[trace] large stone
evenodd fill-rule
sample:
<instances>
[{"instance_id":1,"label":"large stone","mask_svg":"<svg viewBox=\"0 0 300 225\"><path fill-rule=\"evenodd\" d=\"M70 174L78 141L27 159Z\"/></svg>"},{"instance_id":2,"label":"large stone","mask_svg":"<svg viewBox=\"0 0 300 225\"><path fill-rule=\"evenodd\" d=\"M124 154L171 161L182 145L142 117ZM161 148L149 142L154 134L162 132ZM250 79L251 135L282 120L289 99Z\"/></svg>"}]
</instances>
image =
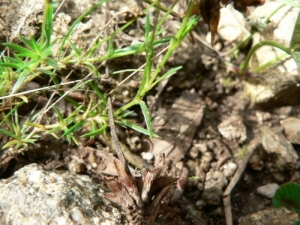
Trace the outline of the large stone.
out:
<instances>
[{"instance_id":1,"label":"large stone","mask_svg":"<svg viewBox=\"0 0 300 225\"><path fill-rule=\"evenodd\" d=\"M124 224L121 220L121 214L119 210L111 205L109 201L104 198L103 193L104 191L86 175L78 175L67 172L61 174L50 171L46 171L36 164L31 164L19 170L12 177L0 181L0 224L24 225L65 224Z\"/></svg>"},{"instance_id":2,"label":"large stone","mask_svg":"<svg viewBox=\"0 0 300 225\"><path fill-rule=\"evenodd\" d=\"M292 117L290 117L285 119L279 122L281 123L281 124L284 129L284 133L287 138L291 143L296 144L300 144L300 119Z\"/></svg>"},{"instance_id":3,"label":"large stone","mask_svg":"<svg viewBox=\"0 0 300 225\"><path fill-rule=\"evenodd\" d=\"M276 157L276 164L279 170L292 169L294 168L296 163L298 159L298 156L296 152L291 144L284 136L280 131L274 131L269 128L270 127L265 126L261 128L262 132L262 144L265 150L268 154L274 154Z\"/></svg>"},{"instance_id":4,"label":"large stone","mask_svg":"<svg viewBox=\"0 0 300 225\"><path fill-rule=\"evenodd\" d=\"M297 214L290 211L284 208L277 209L273 208L269 208L271 209L267 209L259 211L254 213L248 214L244 216L239 219L239 225L285 225L294 224L298 219Z\"/></svg>"}]
</instances>

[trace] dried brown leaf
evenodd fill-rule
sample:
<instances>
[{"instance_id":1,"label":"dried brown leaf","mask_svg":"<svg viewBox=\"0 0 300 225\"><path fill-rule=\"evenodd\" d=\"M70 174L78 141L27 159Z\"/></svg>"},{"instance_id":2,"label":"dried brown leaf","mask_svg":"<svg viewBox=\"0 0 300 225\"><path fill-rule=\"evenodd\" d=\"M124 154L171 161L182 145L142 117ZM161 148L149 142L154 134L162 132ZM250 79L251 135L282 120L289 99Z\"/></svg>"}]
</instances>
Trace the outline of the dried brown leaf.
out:
<instances>
[{"instance_id":1,"label":"dried brown leaf","mask_svg":"<svg viewBox=\"0 0 300 225\"><path fill-rule=\"evenodd\" d=\"M265 0L235 0L234 3L234 8L239 11L243 13L246 13L247 11L247 7L254 6L258 6L264 4Z\"/></svg>"},{"instance_id":2,"label":"dried brown leaf","mask_svg":"<svg viewBox=\"0 0 300 225\"><path fill-rule=\"evenodd\" d=\"M130 195L135 201L138 207L142 207L143 205L143 203L140 197L137 185L135 180L129 170L125 170L125 169L123 166L123 165L120 160L116 159L115 159L114 163L118 173L119 178L119 182L124 186Z\"/></svg>"},{"instance_id":3,"label":"dried brown leaf","mask_svg":"<svg viewBox=\"0 0 300 225\"><path fill-rule=\"evenodd\" d=\"M151 204L150 208L149 209L148 214L149 216L147 221L147 225L149 225L153 224L158 213L160 209L160 205L163 198L167 195L170 188L173 184L171 184L169 185L164 187L155 198Z\"/></svg>"},{"instance_id":4,"label":"dried brown leaf","mask_svg":"<svg viewBox=\"0 0 300 225\"><path fill-rule=\"evenodd\" d=\"M205 23L208 24L209 28L209 29L211 32L211 43L212 47L214 45L215 35L216 35L219 22L220 18L220 8L221 8L220 4L220 0L201 0L199 5L200 9L201 16L202 16Z\"/></svg>"},{"instance_id":5,"label":"dried brown leaf","mask_svg":"<svg viewBox=\"0 0 300 225\"><path fill-rule=\"evenodd\" d=\"M163 171L165 164L165 156L166 155L162 154L160 161L156 167L151 171L150 171L146 169L142 175L142 190L141 197L144 202L147 202L148 200L149 192L152 186L153 181L159 177Z\"/></svg>"}]
</instances>

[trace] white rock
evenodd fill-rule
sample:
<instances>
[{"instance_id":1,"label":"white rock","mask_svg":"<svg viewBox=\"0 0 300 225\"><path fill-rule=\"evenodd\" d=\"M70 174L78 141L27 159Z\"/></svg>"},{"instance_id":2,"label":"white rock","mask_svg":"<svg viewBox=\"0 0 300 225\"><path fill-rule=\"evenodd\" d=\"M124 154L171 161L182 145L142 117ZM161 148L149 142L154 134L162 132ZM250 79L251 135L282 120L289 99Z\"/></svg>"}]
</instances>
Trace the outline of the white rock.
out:
<instances>
[{"instance_id":1,"label":"white rock","mask_svg":"<svg viewBox=\"0 0 300 225\"><path fill-rule=\"evenodd\" d=\"M232 162L229 162L222 167L223 171L224 174L227 178L232 176L236 170L237 169L237 165L236 164Z\"/></svg>"},{"instance_id":2,"label":"white rock","mask_svg":"<svg viewBox=\"0 0 300 225\"><path fill-rule=\"evenodd\" d=\"M153 153L149 152L142 152L141 155L143 159L147 161L151 161L154 157Z\"/></svg>"},{"instance_id":3,"label":"white rock","mask_svg":"<svg viewBox=\"0 0 300 225\"><path fill-rule=\"evenodd\" d=\"M267 198L272 198L275 194L278 189L279 189L279 185L276 183L270 183L268 184L267 184L263 186L258 187L257 189L257 193Z\"/></svg>"}]
</instances>

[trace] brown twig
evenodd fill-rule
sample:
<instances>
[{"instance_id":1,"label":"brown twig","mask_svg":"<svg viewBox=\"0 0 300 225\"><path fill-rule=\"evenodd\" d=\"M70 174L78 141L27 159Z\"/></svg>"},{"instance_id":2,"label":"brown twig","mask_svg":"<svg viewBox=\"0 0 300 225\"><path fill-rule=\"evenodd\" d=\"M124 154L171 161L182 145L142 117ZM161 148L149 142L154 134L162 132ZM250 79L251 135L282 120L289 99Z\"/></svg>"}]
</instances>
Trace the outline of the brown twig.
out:
<instances>
[{"instance_id":1,"label":"brown twig","mask_svg":"<svg viewBox=\"0 0 300 225\"><path fill-rule=\"evenodd\" d=\"M123 153L117 136L116 131L114 120L114 116L113 111L111 98L109 95L107 102L108 111L109 121L111 133L112 138L115 149L118 157L125 169L126 168L127 168L129 172L129 169Z\"/></svg>"},{"instance_id":2,"label":"brown twig","mask_svg":"<svg viewBox=\"0 0 300 225\"><path fill-rule=\"evenodd\" d=\"M240 162L240 164L238 168L230 182L223 194L223 201L225 214L226 222L227 225L233 225L231 207L230 194L233 189L240 178L245 169L248 162L254 151L257 147L260 142L258 136L254 136L254 137L249 144L247 148L247 152L242 162Z\"/></svg>"}]
</instances>

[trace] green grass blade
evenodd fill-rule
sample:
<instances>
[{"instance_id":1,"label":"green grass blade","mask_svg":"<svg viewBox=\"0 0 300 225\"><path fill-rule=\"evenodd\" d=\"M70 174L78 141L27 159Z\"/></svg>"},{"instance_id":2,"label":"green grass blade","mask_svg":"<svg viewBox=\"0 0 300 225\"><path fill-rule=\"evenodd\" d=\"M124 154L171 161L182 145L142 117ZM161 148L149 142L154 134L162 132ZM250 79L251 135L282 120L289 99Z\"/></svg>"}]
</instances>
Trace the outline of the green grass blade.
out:
<instances>
[{"instance_id":1,"label":"green grass blade","mask_svg":"<svg viewBox=\"0 0 300 225\"><path fill-rule=\"evenodd\" d=\"M77 56L80 57L82 53L75 45L71 40L68 40L69 43L71 47L74 51Z\"/></svg>"},{"instance_id":2,"label":"green grass blade","mask_svg":"<svg viewBox=\"0 0 300 225\"><path fill-rule=\"evenodd\" d=\"M157 84L163 80L169 77L170 76L174 75L176 72L182 68L182 66L177 67L173 68L168 71L162 76L153 83L152 88Z\"/></svg>"},{"instance_id":3,"label":"green grass blade","mask_svg":"<svg viewBox=\"0 0 300 225\"><path fill-rule=\"evenodd\" d=\"M119 118L125 118L129 115L133 113L133 111L128 111L123 114L119 116L121 117Z\"/></svg>"},{"instance_id":4,"label":"green grass blade","mask_svg":"<svg viewBox=\"0 0 300 225\"><path fill-rule=\"evenodd\" d=\"M84 137L90 137L98 135L107 129L107 125L105 125L107 124L103 125L100 129L92 131L81 136Z\"/></svg>"},{"instance_id":5,"label":"green grass blade","mask_svg":"<svg viewBox=\"0 0 300 225\"><path fill-rule=\"evenodd\" d=\"M11 91L11 95L12 94L16 93L27 83L25 82L29 74L29 71L27 70L23 70L19 76Z\"/></svg>"},{"instance_id":6,"label":"green grass blade","mask_svg":"<svg viewBox=\"0 0 300 225\"><path fill-rule=\"evenodd\" d=\"M41 55L41 49L37 42L33 36L31 36L30 39L31 42L30 42L32 45L32 49L40 55Z\"/></svg>"},{"instance_id":7,"label":"green grass blade","mask_svg":"<svg viewBox=\"0 0 300 225\"><path fill-rule=\"evenodd\" d=\"M53 108L57 114L59 118L60 121L64 121L64 119L61 113L57 107L55 106L53 106Z\"/></svg>"},{"instance_id":8,"label":"green grass blade","mask_svg":"<svg viewBox=\"0 0 300 225\"><path fill-rule=\"evenodd\" d=\"M130 121L126 120L122 120L119 122L120 121L115 121L116 123L117 124L122 126L123 125L135 130L139 132L147 135L150 136L150 134L148 130L143 128L140 126L135 124ZM157 134L153 133L153 137L159 138L159 136Z\"/></svg>"},{"instance_id":9,"label":"green grass blade","mask_svg":"<svg viewBox=\"0 0 300 225\"><path fill-rule=\"evenodd\" d=\"M29 57L29 58L38 59L38 56L34 53L27 49L21 46L15 44L7 43L3 43L3 45L12 49L18 52L18 56Z\"/></svg>"},{"instance_id":10,"label":"green grass blade","mask_svg":"<svg viewBox=\"0 0 300 225\"><path fill-rule=\"evenodd\" d=\"M54 68L58 70L59 68L60 70L60 67L58 63L57 64L56 60L49 58L45 60L46 63Z\"/></svg>"},{"instance_id":11,"label":"green grass blade","mask_svg":"<svg viewBox=\"0 0 300 225\"><path fill-rule=\"evenodd\" d=\"M12 68L19 69L21 65L17 63L1 63L0 66L3 67L7 67Z\"/></svg>"},{"instance_id":12,"label":"green grass blade","mask_svg":"<svg viewBox=\"0 0 300 225\"><path fill-rule=\"evenodd\" d=\"M81 121L75 124L69 129L64 132L63 136L69 135L70 134L74 131L82 127L87 121Z\"/></svg>"},{"instance_id":13,"label":"green grass blade","mask_svg":"<svg viewBox=\"0 0 300 225\"><path fill-rule=\"evenodd\" d=\"M290 43L290 49L292 49L293 50L291 54L297 64L297 65L300 70L300 13L299 11L298 15L294 28L292 37Z\"/></svg>"},{"instance_id":14,"label":"green grass blade","mask_svg":"<svg viewBox=\"0 0 300 225\"><path fill-rule=\"evenodd\" d=\"M12 132L4 129L0 129L0 134L3 134L11 137L15 139L19 138L16 136L18 135L16 135Z\"/></svg>"},{"instance_id":15,"label":"green grass blade","mask_svg":"<svg viewBox=\"0 0 300 225\"><path fill-rule=\"evenodd\" d=\"M37 48L36 49L36 45L31 41L22 36L19 36L19 37L23 43L31 49L36 53L37 53L39 56L41 52L40 51L39 47ZM31 38L33 38L32 36Z\"/></svg>"},{"instance_id":16,"label":"green grass blade","mask_svg":"<svg viewBox=\"0 0 300 225\"><path fill-rule=\"evenodd\" d=\"M145 33L145 40L149 39L150 29L151 25L150 27L150 17L148 12L146 15Z\"/></svg>"},{"instance_id":17,"label":"green grass blade","mask_svg":"<svg viewBox=\"0 0 300 225\"><path fill-rule=\"evenodd\" d=\"M69 37L72 32L73 32L74 28L78 25L81 20L94 10L98 7L104 3L108 1L109 0L103 0L92 7L85 12L74 22L65 36L63 40L59 51L58 58L60 58L63 49L66 41Z\"/></svg>"},{"instance_id":18,"label":"green grass blade","mask_svg":"<svg viewBox=\"0 0 300 225\"><path fill-rule=\"evenodd\" d=\"M10 141L3 146L3 149L5 149L14 145L18 145L19 143L19 141L17 140L14 140Z\"/></svg>"},{"instance_id":19,"label":"green grass blade","mask_svg":"<svg viewBox=\"0 0 300 225\"><path fill-rule=\"evenodd\" d=\"M147 107L144 101L140 101L139 103L141 107L143 115L144 115L145 120L146 124L149 134L150 138L153 138L154 135L152 123L148 108Z\"/></svg>"},{"instance_id":20,"label":"green grass blade","mask_svg":"<svg viewBox=\"0 0 300 225\"><path fill-rule=\"evenodd\" d=\"M103 94L102 93L97 86L98 85L95 85L93 81L91 81L88 83L89 85L101 99L104 103L106 106L107 104L107 100Z\"/></svg>"}]
</instances>

